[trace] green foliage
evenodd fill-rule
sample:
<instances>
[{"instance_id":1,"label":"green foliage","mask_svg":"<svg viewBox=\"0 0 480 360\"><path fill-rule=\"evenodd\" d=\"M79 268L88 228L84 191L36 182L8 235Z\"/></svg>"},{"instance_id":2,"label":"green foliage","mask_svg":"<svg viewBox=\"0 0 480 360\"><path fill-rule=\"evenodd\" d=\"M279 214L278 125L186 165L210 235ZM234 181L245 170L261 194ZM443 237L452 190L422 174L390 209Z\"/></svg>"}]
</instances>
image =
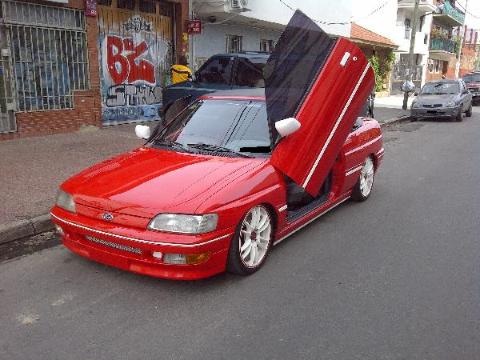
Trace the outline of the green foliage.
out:
<instances>
[{"instance_id":1,"label":"green foliage","mask_svg":"<svg viewBox=\"0 0 480 360\"><path fill-rule=\"evenodd\" d=\"M369 59L369 61L374 71L375 77L375 91L380 91L383 89L383 85L387 82L387 77L392 69L395 58L393 51L391 51L385 56L380 58L376 55L372 55Z\"/></svg>"}]
</instances>

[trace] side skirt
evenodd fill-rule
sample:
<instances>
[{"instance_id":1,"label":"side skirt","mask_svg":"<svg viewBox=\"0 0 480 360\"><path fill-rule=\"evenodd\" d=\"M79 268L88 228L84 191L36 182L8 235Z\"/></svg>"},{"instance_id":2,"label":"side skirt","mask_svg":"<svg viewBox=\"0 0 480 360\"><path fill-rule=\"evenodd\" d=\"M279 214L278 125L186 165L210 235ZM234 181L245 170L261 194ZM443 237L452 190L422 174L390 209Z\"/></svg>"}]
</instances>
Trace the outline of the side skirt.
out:
<instances>
[{"instance_id":1,"label":"side skirt","mask_svg":"<svg viewBox=\"0 0 480 360\"><path fill-rule=\"evenodd\" d=\"M274 240L273 246L277 245L284 240L312 222L321 216L325 214L350 198L350 193L349 195L336 202L332 205L319 213L319 214L315 216L286 235L275 241ZM296 221L302 220L301 219L301 218L296 219ZM303 217L307 217L308 213L303 216Z\"/></svg>"}]
</instances>

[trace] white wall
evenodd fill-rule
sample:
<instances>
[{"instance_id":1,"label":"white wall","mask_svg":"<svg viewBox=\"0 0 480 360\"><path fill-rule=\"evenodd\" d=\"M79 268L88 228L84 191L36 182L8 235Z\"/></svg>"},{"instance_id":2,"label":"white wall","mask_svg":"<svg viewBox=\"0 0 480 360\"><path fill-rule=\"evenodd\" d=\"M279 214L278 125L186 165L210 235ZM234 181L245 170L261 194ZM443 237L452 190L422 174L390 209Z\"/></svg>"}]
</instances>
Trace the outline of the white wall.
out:
<instances>
[{"instance_id":1,"label":"white wall","mask_svg":"<svg viewBox=\"0 0 480 360\"><path fill-rule=\"evenodd\" d=\"M283 0L294 9L299 9L314 20L329 22L349 22L352 14L352 3L360 1L358 0ZM278 0L249 0L247 8L253 10L242 14L246 16L262 20L286 25L294 12ZM322 29L331 34L343 36L350 36L350 24L342 25L329 25L319 24Z\"/></svg>"},{"instance_id":2,"label":"white wall","mask_svg":"<svg viewBox=\"0 0 480 360\"><path fill-rule=\"evenodd\" d=\"M383 1L373 0L357 0L352 3L353 22L374 32L384 36L392 40L396 33L397 6L398 4L396 0L390 0L385 5L372 15L369 14L383 4Z\"/></svg>"},{"instance_id":3,"label":"white wall","mask_svg":"<svg viewBox=\"0 0 480 360\"><path fill-rule=\"evenodd\" d=\"M215 54L226 52L226 34L242 36L242 45L244 51L260 51L260 39L274 40L276 42L281 33L280 31L276 31L251 27L246 25L222 24L218 25L212 24L204 24L202 34L193 36L194 58L207 58Z\"/></svg>"},{"instance_id":4,"label":"white wall","mask_svg":"<svg viewBox=\"0 0 480 360\"><path fill-rule=\"evenodd\" d=\"M413 11L404 9L399 9L398 14L396 28L396 34L392 39L399 47L396 51L405 52L409 52L410 43L410 39L405 39L405 26L404 24L405 18L409 18L413 23ZM429 37L426 45L424 42L425 35L429 36L431 27L432 19L432 15L426 15L424 18L424 23L421 29L417 27L417 33L416 35L414 52L420 54L427 55L429 52ZM420 24L420 20L418 20L417 24Z\"/></svg>"}]
</instances>

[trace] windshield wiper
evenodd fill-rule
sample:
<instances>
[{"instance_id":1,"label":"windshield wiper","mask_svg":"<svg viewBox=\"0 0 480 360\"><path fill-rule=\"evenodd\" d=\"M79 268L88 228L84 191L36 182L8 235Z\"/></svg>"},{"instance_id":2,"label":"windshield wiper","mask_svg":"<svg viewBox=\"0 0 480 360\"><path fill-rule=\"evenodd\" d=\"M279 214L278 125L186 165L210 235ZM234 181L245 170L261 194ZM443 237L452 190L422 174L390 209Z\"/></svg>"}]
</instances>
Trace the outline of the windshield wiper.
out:
<instances>
[{"instance_id":1,"label":"windshield wiper","mask_svg":"<svg viewBox=\"0 0 480 360\"><path fill-rule=\"evenodd\" d=\"M239 156L249 158L250 156L241 153L228 148L216 145L201 143L191 143L193 144L188 144L189 147L194 148L201 150L216 152L230 153L235 154Z\"/></svg>"},{"instance_id":2,"label":"windshield wiper","mask_svg":"<svg viewBox=\"0 0 480 360\"><path fill-rule=\"evenodd\" d=\"M166 140L154 139L153 142L156 145L169 147L177 149L182 149L180 150L188 151L187 147L180 143L173 141Z\"/></svg>"}]
</instances>

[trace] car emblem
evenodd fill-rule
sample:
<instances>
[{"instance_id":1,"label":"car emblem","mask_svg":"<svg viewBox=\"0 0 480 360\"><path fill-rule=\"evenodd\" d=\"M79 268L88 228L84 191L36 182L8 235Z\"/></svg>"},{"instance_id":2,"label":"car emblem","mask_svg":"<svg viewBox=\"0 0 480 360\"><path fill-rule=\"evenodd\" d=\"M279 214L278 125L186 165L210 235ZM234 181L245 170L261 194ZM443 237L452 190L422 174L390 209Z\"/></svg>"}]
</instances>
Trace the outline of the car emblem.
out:
<instances>
[{"instance_id":1,"label":"car emblem","mask_svg":"<svg viewBox=\"0 0 480 360\"><path fill-rule=\"evenodd\" d=\"M102 216L102 218L106 221L112 221L114 217L113 216L111 213L104 213Z\"/></svg>"}]
</instances>

